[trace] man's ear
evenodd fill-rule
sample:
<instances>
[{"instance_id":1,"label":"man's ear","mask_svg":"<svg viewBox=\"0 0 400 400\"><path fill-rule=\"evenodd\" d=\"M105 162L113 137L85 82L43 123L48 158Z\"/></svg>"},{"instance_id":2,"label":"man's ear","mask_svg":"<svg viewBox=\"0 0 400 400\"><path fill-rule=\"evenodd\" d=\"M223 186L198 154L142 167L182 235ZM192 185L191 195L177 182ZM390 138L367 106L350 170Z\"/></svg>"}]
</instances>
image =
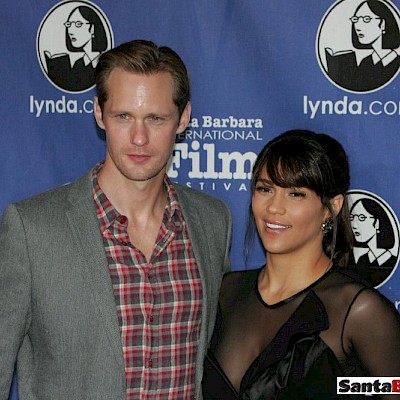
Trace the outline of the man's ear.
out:
<instances>
[{"instance_id":1,"label":"man's ear","mask_svg":"<svg viewBox=\"0 0 400 400\"><path fill-rule=\"evenodd\" d=\"M97 124L101 129L105 129L105 124L104 126L102 115L102 111L99 105L97 96L95 96L94 99L94 114Z\"/></svg>"},{"instance_id":2,"label":"man's ear","mask_svg":"<svg viewBox=\"0 0 400 400\"><path fill-rule=\"evenodd\" d=\"M180 120L178 125L177 132L178 134L183 133L189 124L191 115L191 103L192 102L188 101L180 117Z\"/></svg>"}]
</instances>

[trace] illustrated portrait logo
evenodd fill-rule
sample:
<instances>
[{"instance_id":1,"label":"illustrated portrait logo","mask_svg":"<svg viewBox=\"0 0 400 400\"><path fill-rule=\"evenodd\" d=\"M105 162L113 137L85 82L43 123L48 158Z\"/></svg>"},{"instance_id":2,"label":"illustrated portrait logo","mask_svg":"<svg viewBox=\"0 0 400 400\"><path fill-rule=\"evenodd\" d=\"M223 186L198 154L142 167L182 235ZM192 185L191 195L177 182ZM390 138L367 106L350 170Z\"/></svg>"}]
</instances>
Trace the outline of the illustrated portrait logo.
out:
<instances>
[{"instance_id":1,"label":"illustrated portrait logo","mask_svg":"<svg viewBox=\"0 0 400 400\"><path fill-rule=\"evenodd\" d=\"M396 270L399 258L399 223L395 214L388 204L380 197L372 193L365 191L349 191L347 197L349 202L350 216L350 221L354 239L354 245L352 254L350 258L349 267L355 268L360 276L369 282L372 286L377 287L388 281Z\"/></svg>"},{"instance_id":2,"label":"illustrated portrait logo","mask_svg":"<svg viewBox=\"0 0 400 400\"><path fill-rule=\"evenodd\" d=\"M101 54L113 47L113 33L109 22L106 16L99 7L89 1L66 1L57 4L48 12L41 22L37 35L37 54L42 71L50 82L59 89L65 92L76 93L88 91L95 86L94 70Z\"/></svg>"},{"instance_id":3,"label":"illustrated portrait logo","mask_svg":"<svg viewBox=\"0 0 400 400\"><path fill-rule=\"evenodd\" d=\"M400 65L400 20L399 11L395 5L387 0L340 0L333 4L323 18L319 27L316 42L316 52L320 67L327 78L335 85L349 92L362 93L374 92L384 87L394 80L399 73Z\"/></svg>"}]
</instances>

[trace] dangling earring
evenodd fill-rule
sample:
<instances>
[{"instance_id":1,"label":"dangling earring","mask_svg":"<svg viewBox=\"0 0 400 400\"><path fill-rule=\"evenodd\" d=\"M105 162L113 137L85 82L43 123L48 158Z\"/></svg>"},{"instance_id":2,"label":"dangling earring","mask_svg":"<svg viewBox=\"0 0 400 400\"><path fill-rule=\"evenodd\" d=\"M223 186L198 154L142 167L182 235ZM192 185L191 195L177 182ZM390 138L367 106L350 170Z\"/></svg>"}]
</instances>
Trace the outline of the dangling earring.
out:
<instances>
[{"instance_id":1,"label":"dangling earring","mask_svg":"<svg viewBox=\"0 0 400 400\"><path fill-rule=\"evenodd\" d=\"M321 228L322 231L324 235L328 234L333 228L333 220L334 219L330 218L328 219L322 223Z\"/></svg>"}]
</instances>

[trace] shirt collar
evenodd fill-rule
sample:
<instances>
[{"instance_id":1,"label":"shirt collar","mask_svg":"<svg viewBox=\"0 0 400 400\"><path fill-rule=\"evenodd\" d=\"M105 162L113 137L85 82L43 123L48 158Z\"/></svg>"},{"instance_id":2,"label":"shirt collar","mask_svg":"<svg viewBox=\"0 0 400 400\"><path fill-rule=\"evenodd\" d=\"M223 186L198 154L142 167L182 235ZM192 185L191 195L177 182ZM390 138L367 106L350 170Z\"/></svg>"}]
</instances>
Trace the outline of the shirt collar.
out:
<instances>
[{"instance_id":1,"label":"shirt collar","mask_svg":"<svg viewBox=\"0 0 400 400\"><path fill-rule=\"evenodd\" d=\"M120 220L123 216L116 210L102 190L98 182L98 174L104 163L102 160L101 162L97 163L92 170L92 176L91 176L93 191L93 197L96 207L97 215L100 222L100 229L102 233L112 225L117 219ZM167 221L174 224L176 228L182 227L184 221L181 206L178 199L176 191L169 177L165 174L164 179L164 186L167 192L167 205L166 203L164 218L167 218Z\"/></svg>"}]
</instances>

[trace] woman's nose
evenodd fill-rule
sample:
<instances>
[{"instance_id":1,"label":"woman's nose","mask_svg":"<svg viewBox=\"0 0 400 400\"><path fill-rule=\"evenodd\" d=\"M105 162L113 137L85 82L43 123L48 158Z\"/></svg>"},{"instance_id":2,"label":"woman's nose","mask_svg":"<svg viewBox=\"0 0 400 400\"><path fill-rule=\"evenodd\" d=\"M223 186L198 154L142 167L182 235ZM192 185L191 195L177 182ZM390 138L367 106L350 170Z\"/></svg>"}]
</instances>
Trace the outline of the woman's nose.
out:
<instances>
[{"instance_id":1,"label":"woman's nose","mask_svg":"<svg viewBox=\"0 0 400 400\"><path fill-rule=\"evenodd\" d=\"M267 203L267 210L271 213L277 214L281 214L284 213L284 201L283 196L277 193L274 193L269 199Z\"/></svg>"}]
</instances>

